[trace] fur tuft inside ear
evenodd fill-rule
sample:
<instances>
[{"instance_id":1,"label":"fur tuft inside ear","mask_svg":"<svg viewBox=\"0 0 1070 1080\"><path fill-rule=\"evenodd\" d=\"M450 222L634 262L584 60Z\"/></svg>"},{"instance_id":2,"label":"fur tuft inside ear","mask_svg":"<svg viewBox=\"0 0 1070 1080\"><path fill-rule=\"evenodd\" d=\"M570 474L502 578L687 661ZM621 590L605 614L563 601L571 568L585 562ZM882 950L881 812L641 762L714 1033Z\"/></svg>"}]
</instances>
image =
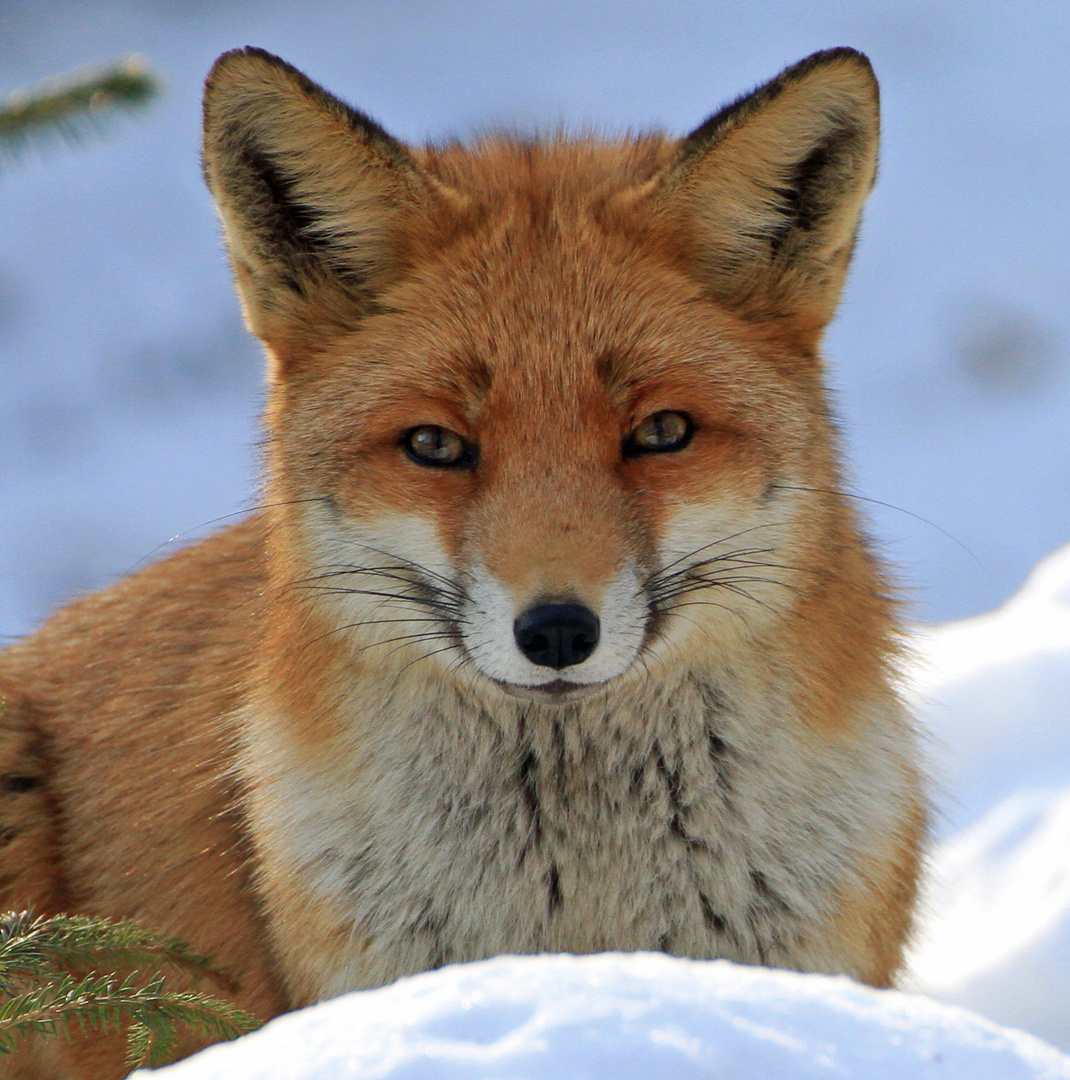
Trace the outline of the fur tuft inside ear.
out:
<instances>
[{"instance_id":1,"label":"fur tuft inside ear","mask_svg":"<svg viewBox=\"0 0 1070 1080\"><path fill-rule=\"evenodd\" d=\"M400 219L419 202L425 183L407 149L368 117L335 98L284 61L260 49L248 48L225 53L214 65L205 86L203 153L205 177L217 205L249 328L277 351L293 351L284 346L296 334L306 337L316 329L344 329L354 324L373 307L375 294L391 276L398 260L396 236Z\"/></svg>"},{"instance_id":2,"label":"fur tuft inside ear","mask_svg":"<svg viewBox=\"0 0 1070 1080\"><path fill-rule=\"evenodd\" d=\"M702 278L718 300L756 317L781 316L793 319L803 338L813 345L835 310L853 248L862 207L875 179L879 130L879 92L868 59L853 49L841 48L817 53L786 70L772 81L715 113L679 144L676 160L662 177L667 209L680 216Z\"/></svg>"}]
</instances>

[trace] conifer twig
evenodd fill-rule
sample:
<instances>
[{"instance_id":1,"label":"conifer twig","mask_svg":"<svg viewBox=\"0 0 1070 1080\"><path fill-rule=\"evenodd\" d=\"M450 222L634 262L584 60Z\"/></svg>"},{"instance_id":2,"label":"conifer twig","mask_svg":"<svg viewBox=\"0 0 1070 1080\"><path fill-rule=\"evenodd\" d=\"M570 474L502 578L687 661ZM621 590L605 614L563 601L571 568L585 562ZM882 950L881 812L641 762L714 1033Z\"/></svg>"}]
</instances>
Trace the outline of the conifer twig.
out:
<instances>
[{"instance_id":1,"label":"conifer twig","mask_svg":"<svg viewBox=\"0 0 1070 1080\"><path fill-rule=\"evenodd\" d=\"M198 977L207 976L228 992L235 989L234 981L223 972L212 967L209 958L192 953L183 941L145 930L131 922L81 916L34 917L29 911L0 914L0 992L5 991L5 980L15 977L29 978L57 969L105 969L167 966Z\"/></svg>"},{"instance_id":2,"label":"conifer twig","mask_svg":"<svg viewBox=\"0 0 1070 1080\"><path fill-rule=\"evenodd\" d=\"M164 1065L171 1058L177 1039L177 1024L187 1025L208 1042L233 1038L258 1026L258 1021L232 1004L198 992L168 990L161 964L198 978L207 975L231 990L235 983L178 940L144 930L133 923L80 916L34 917L30 912L13 912L0 916L0 1055L14 1051L23 1035L68 1032L73 1023L83 1030L127 1030L129 1067ZM130 972L122 979L115 972ZM151 975L142 974L148 964ZM113 973L97 974L102 968Z\"/></svg>"},{"instance_id":3,"label":"conifer twig","mask_svg":"<svg viewBox=\"0 0 1070 1080\"><path fill-rule=\"evenodd\" d=\"M144 105L158 93L160 83L141 57L131 56L108 65L82 69L13 93L0 103L0 151L9 156L18 154L32 141L53 134L75 141L87 132L98 129L103 119L116 111Z\"/></svg>"}]
</instances>

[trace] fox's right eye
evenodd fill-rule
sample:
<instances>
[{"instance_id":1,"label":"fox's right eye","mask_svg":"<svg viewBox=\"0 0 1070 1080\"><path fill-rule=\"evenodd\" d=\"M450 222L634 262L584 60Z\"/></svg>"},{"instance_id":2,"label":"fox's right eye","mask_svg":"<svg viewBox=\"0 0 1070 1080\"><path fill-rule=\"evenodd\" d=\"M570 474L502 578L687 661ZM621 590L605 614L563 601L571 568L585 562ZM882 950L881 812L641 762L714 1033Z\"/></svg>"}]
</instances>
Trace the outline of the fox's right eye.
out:
<instances>
[{"instance_id":1,"label":"fox's right eye","mask_svg":"<svg viewBox=\"0 0 1070 1080\"><path fill-rule=\"evenodd\" d=\"M695 425L688 414L676 411L663 410L646 417L626 439L623 445L624 457L632 457L644 453L661 453L681 450L689 444L695 429Z\"/></svg>"},{"instance_id":2,"label":"fox's right eye","mask_svg":"<svg viewBox=\"0 0 1070 1080\"><path fill-rule=\"evenodd\" d=\"M406 432L401 441L401 445L412 460L421 465L436 467L472 467L475 463L475 448L468 443L457 433L436 425L422 425Z\"/></svg>"}]
</instances>

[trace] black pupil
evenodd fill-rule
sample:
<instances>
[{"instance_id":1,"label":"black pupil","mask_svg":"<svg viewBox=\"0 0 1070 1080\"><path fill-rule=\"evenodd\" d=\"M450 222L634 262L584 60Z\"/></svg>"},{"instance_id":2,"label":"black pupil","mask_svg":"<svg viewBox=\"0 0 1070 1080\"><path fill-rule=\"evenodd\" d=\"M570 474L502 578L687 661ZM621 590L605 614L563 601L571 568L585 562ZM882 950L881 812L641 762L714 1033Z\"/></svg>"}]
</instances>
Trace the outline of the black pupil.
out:
<instances>
[{"instance_id":1,"label":"black pupil","mask_svg":"<svg viewBox=\"0 0 1070 1080\"><path fill-rule=\"evenodd\" d=\"M666 411L655 414L649 418L644 425L647 429L644 433L646 437L644 441L649 445L656 447L662 447L671 446L680 441L686 433L687 427L686 421L680 413Z\"/></svg>"},{"instance_id":2,"label":"black pupil","mask_svg":"<svg viewBox=\"0 0 1070 1080\"><path fill-rule=\"evenodd\" d=\"M410 437L410 446L417 455L435 461L448 461L454 458L457 454L459 440L453 433L436 426L427 426L415 430Z\"/></svg>"}]
</instances>

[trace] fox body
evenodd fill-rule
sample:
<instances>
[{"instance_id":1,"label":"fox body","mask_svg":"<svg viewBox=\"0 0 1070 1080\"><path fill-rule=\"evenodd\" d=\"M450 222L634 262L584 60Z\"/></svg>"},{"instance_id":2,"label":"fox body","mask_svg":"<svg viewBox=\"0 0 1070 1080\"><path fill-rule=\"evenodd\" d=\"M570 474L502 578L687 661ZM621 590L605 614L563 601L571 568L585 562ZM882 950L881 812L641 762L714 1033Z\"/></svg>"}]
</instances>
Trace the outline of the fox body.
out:
<instances>
[{"instance_id":1,"label":"fox body","mask_svg":"<svg viewBox=\"0 0 1070 1080\"><path fill-rule=\"evenodd\" d=\"M269 355L265 503L250 519L69 607L0 658L13 775L39 777L20 797L40 835L0 881L4 904L128 917L186 939L241 981L240 1002L263 1016L444 964L508 952L646 949L837 973L888 986L907 937L925 814L916 738L894 689L898 633L887 586L844 495L818 352L822 330L834 311L876 162L877 88L865 57L845 48L815 55L712 117L687 138L488 138L476 145L409 149L273 56L251 48L222 56L206 83L204 156L248 324ZM104 1050L79 1046L74 1075L105 1075Z\"/></svg>"}]
</instances>

